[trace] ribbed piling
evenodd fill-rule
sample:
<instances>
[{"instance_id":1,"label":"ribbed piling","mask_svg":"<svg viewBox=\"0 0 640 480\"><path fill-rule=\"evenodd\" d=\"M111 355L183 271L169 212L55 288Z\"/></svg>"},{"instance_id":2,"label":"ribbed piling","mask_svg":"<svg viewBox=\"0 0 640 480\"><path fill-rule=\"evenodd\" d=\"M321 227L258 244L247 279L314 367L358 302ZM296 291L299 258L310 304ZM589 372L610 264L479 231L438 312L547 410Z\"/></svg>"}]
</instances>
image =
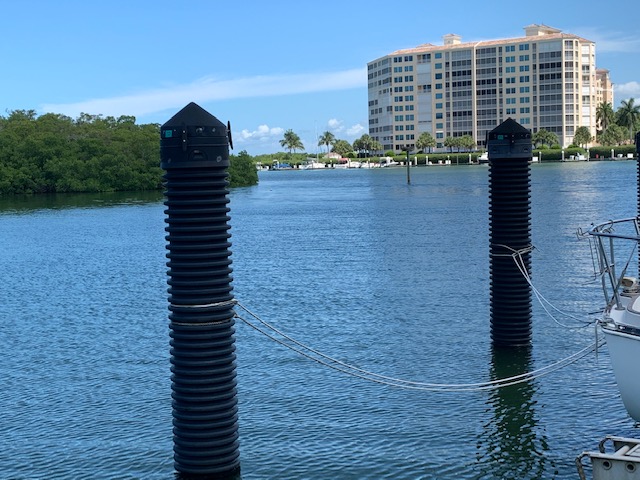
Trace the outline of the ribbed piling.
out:
<instances>
[{"instance_id":1,"label":"ribbed piling","mask_svg":"<svg viewBox=\"0 0 640 480\"><path fill-rule=\"evenodd\" d=\"M531 271L531 258L529 250L531 244L530 231L530 181L531 135L529 131L510 118L487 134L487 142L489 161L490 260L490 285L491 337L494 346L520 346L531 345L531 292L527 277Z\"/></svg>"},{"instance_id":2,"label":"ribbed piling","mask_svg":"<svg viewBox=\"0 0 640 480\"><path fill-rule=\"evenodd\" d=\"M227 168L229 164L228 128L196 104L190 103L161 127L161 157L166 189L167 254L171 359L174 456L174 466L181 479L233 479L238 477L240 469L237 413L234 320L230 250Z\"/></svg>"}]
</instances>

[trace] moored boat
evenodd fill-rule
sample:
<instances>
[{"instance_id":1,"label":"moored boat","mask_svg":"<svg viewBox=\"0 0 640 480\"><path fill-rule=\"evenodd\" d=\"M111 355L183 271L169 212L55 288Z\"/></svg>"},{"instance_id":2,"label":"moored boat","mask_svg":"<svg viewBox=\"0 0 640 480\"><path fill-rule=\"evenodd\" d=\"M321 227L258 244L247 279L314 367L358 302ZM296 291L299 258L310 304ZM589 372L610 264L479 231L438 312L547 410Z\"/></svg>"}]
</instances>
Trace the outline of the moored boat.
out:
<instances>
[{"instance_id":1,"label":"moored boat","mask_svg":"<svg viewBox=\"0 0 640 480\"><path fill-rule=\"evenodd\" d=\"M628 413L635 421L640 422L640 378L637 368L640 357L640 286L637 278L630 274L630 268L638 269L637 258L640 235L639 217L611 221L593 226L585 235L593 240L596 264L596 274L601 279L605 302L602 317L599 322L609 350L612 366L622 401Z\"/></svg>"}]
</instances>

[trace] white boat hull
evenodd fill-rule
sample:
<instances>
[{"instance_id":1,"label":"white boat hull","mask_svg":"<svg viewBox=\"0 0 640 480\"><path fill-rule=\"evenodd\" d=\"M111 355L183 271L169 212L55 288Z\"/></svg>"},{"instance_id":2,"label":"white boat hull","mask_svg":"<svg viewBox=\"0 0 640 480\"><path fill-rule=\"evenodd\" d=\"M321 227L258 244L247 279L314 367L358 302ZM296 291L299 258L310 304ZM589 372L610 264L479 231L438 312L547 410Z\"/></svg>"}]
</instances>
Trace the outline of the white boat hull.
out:
<instances>
[{"instance_id":1,"label":"white boat hull","mask_svg":"<svg viewBox=\"0 0 640 480\"><path fill-rule=\"evenodd\" d=\"M609 326L604 326L603 329L610 354L613 370L623 403L630 416L640 423L640 372L638 368L640 356L640 336L621 331Z\"/></svg>"}]
</instances>

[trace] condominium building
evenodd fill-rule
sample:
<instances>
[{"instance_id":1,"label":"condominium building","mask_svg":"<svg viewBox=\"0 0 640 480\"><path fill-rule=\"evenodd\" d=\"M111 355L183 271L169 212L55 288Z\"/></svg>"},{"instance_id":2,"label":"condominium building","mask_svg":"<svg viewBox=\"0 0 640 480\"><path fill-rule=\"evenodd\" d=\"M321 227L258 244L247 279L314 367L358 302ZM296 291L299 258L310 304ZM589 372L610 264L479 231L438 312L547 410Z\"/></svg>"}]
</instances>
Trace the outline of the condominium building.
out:
<instances>
[{"instance_id":1,"label":"condominium building","mask_svg":"<svg viewBox=\"0 0 640 480\"><path fill-rule=\"evenodd\" d=\"M586 126L594 137L596 133L596 107L599 99L613 97L608 71L596 71L596 47L594 42L544 25L533 24L524 28L525 37L464 43L459 35L449 34L443 37L443 45L423 44L411 49L399 50L368 63L368 79L369 135L383 146L383 150L415 150L415 143L422 132L430 132L436 140L438 147L443 147L446 137L472 136L480 148L486 143L486 133L510 117L534 133L542 129L555 133L561 146L571 145L577 127Z\"/></svg>"}]
</instances>

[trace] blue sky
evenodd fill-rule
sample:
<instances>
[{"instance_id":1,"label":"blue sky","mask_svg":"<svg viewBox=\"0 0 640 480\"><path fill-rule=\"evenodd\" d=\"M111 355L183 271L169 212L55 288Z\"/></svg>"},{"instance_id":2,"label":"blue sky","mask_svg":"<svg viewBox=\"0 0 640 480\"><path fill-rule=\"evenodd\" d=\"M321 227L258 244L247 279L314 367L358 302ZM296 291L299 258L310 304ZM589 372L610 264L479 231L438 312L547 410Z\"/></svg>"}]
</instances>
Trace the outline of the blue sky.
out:
<instances>
[{"instance_id":1,"label":"blue sky","mask_svg":"<svg viewBox=\"0 0 640 480\"><path fill-rule=\"evenodd\" d=\"M607 5L591 0L539 0L535 2L475 1L441 2L422 0L273 1L244 0L187 2L160 0L60 0L0 1L0 116L17 109L62 113L75 118L82 112L97 115L134 115L139 123L163 123L189 102L194 101L224 122L231 121L235 153L245 149L252 155L282 151L278 143L286 129L293 129L301 138L307 152L316 153L318 135L327 130L350 142L367 132L366 63L401 48L411 48L423 43L441 44L443 34L458 33L464 42L523 36L523 26L539 22L597 42L597 67L608 68L615 86L615 109L621 100L635 97L640 104L640 37L637 14L637 0L618 0ZM527 5L514 12L512 5Z\"/></svg>"}]
</instances>

